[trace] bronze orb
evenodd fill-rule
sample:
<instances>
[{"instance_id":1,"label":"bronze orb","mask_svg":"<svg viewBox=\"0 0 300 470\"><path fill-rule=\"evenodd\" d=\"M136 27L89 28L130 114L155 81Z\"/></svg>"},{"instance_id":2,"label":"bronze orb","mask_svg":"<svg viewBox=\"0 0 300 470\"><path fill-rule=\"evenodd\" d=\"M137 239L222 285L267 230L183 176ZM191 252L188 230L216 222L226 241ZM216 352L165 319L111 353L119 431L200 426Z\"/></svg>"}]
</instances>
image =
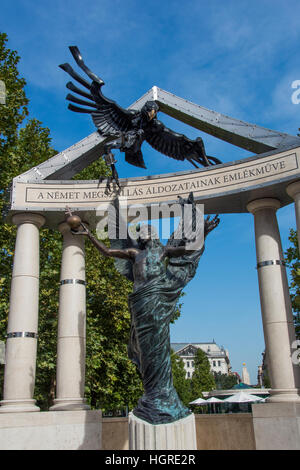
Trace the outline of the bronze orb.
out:
<instances>
[{"instance_id":1,"label":"bronze orb","mask_svg":"<svg viewBox=\"0 0 300 470\"><path fill-rule=\"evenodd\" d=\"M76 215L71 215L73 216L69 216L66 221L67 223L71 228L71 229L75 230L79 228L81 223L81 219L80 217Z\"/></svg>"}]
</instances>

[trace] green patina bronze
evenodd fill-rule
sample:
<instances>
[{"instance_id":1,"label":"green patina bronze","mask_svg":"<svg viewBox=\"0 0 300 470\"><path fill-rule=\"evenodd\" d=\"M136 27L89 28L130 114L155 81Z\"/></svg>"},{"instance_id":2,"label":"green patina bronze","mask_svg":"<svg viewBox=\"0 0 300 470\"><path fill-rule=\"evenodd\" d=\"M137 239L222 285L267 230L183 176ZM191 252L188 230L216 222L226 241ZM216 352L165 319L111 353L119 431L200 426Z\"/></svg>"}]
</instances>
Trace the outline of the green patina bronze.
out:
<instances>
[{"instance_id":1,"label":"green patina bronze","mask_svg":"<svg viewBox=\"0 0 300 470\"><path fill-rule=\"evenodd\" d=\"M137 407L133 411L134 415L152 424L161 424L173 422L187 416L190 412L181 402L173 385L170 355L170 336L169 325L174 313L181 291L194 276L201 256L204 250L204 240L207 234L217 226L219 222L218 216L201 222L200 218L196 220L196 207L192 193L186 201L181 198L182 212L189 203L192 207L190 220L183 222L183 217L178 229L171 237L166 246L162 245L150 226L146 225L140 229L139 237L135 243L129 236L126 240L111 239L111 249L95 238L82 223L83 231L74 233L87 235L96 248L105 256L115 257L116 266L120 273L133 281L133 293L129 295L129 306L131 314L131 330L128 351L129 357L137 366L142 378L144 389L144 394L139 400ZM201 242L191 245L191 234ZM179 239L178 231L184 234Z\"/></svg>"}]
</instances>

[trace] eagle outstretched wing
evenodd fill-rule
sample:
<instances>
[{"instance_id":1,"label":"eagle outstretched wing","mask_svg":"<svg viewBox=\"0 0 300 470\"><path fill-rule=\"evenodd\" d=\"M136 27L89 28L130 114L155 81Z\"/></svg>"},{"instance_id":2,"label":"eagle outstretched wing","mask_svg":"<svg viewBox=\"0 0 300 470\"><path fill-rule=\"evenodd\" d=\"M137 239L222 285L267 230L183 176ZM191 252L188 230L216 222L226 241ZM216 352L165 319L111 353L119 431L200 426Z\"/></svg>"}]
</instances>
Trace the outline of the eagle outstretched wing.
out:
<instances>
[{"instance_id":1,"label":"eagle outstretched wing","mask_svg":"<svg viewBox=\"0 0 300 470\"><path fill-rule=\"evenodd\" d=\"M155 101L147 101L141 110L128 110L120 106L115 102L105 97L102 93L102 88L104 81L91 71L85 64L77 46L69 46L71 53L78 66L84 71L91 80L91 83L82 77L67 63L59 66L88 91L82 90L71 82L67 83L66 87L78 96L69 93L66 98L71 103L67 106L72 111L91 114L94 123L100 134L104 137L119 138L118 146L114 143L114 148L118 148L123 152L126 147L125 158L129 163L139 167L146 168L140 148L144 139L157 151L177 160L187 160L198 169L198 165L206 166L222 163L219 159L206 155L203 141L200 137L192 140L185 136L169 129L162 123L152 116L149 120L148 111L153 111L153 107L160 108Z\"/></svg>"},{"instance_id":2,"label":"eagle outstretched wing","mask_svg":"<svg viewBox=\"0 0 300 470\"><path fill-rule=\"evenodd\" d=\"M175 132L168 128L161 122L157 120L154 120L151 126L148 127L145 134L145 139L154 149L167 156L182 161L186 159L192 163L196 168L198 164L205 166L209 166L211 163L218 164L222 162L216 158L206 155L204 145L202 140L200 137L193 140L190 139L184 135Z\"/></svg>"},{"instance_id":3,"label":"eagle outstretched wing","mask_svg":"<svg viewBox=\"0 0 300 470\"><path fill-rule=\"evenodd\" d=\"M66 87L70 90L78 95L88 99L89 101L83 100L69 93L66 98L67 100L80 105L89 106L84 108L71 104L67 105L69 109L75 112L86 113L90 113L96 127L103 136L117 136L132 129L132 120L138 111L124 109L115 102L105 97L102 93L101 89L105 82L91 71L85 64L82 58L79 50L77 46L70 46L69 49L78 66L85 72L92 81L91 84L78 74L73 69L68 63L62 64L59 67L69 74L75 80L88 90L88 92L84 91L76 86L71 82L67 83Z\"/></svg>"}]
</instances>

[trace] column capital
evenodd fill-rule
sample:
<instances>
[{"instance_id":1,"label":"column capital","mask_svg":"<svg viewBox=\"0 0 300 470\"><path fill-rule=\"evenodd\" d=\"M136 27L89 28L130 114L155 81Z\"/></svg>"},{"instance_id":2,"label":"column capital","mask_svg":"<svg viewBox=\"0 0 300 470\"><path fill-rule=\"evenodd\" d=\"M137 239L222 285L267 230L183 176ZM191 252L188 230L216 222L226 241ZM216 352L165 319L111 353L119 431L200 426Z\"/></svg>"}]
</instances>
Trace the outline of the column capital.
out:
<instances>
[{"instance_id":1,"label":"column capital","mask_svg":"<svg viewBox=\"0 0 300 470\"><path fill-rule=\"evenodd\" d=\"M271 209L275 210L275 211L281 207L281 204L279 200L272 198L263 198L261 199L257 199L252 201L247 204L247 210L253 214L260 210L267 209Z\"/></svg>"},{"instance_id":2,"label":"column capital","mask_svg":"<svg viewBox=\"0 0 300 470\"><path fill-rule=\"evenodd\" d=\"M18 213L13 215L12 220L13 223L18 226L24 223L30 223L35 225L39 228L41 228L44 224L46 220L44 216L43 215L36 213L25 212L21 213Z\"/></svg>"},{"instance_id":3,"label":"column capital","mask_svg":"<svg viewBox=\"0 0 300 470\"><path fill-rule=\"evenodd\" d=\"M300 180L297 181L290 184L286 187L286 190L289 196L291 196L294 200L296 196L300 195Z\"/></svg>"}]
</instances>

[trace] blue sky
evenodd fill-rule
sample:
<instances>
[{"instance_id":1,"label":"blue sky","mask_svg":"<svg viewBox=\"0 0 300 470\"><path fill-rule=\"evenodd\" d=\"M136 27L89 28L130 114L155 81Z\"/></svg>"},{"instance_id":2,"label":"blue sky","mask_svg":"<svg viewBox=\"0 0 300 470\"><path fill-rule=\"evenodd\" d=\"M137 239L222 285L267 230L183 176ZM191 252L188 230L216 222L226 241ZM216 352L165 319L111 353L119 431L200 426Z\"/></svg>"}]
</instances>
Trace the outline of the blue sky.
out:
<instances>
[{"instance_id":1,"label":"blue sky","mask_svg":"<svg viewBox=\"0 0 300 470\"><path fill-rule=\"evenodd\" d=\"M94 127L89 116L69 112L65 101L67 76L57 65L73 61L68 49L68 45L77 45L89 67L105 81L104 94L126 107L155 85L198 104L233 117L295 135L300 124L300 106L292 103L292 81L300 79L300 2L295 0L255 0L251 2L242 0L178 1L99 0L88 4L80 0L66 1L1 0L0 29L9 35L9 48L17 50L21 58L19 70L27 82L26 91L30 101L30 116L38 119L51 130L53 146L60 152L94 131ZM264 345L257 280L253 220L250 214L222 215L218 229L207 238L206 250L200 262L197 275L185 290L184 305L181 317L171 329L171 342L205 342L214 340L229 350L233 369L241 373L242 363L246 362L252 382L256 383L257 367L260 363ZM200 135L204 140L208 154L227 162L249 156L249 152L239 149L180 123L160 113L159 117L166 125L193 138ZM190 164L173 161L157 153L145 145L143 149L148 170L137 169L125 163L122 156L117 156L119 177L164 173L190 169ZM279 210L278 217L284 250L288 245L288 234L291 227L295 228L294 209L292 205Z\"/></svg>"}]
</instances>

